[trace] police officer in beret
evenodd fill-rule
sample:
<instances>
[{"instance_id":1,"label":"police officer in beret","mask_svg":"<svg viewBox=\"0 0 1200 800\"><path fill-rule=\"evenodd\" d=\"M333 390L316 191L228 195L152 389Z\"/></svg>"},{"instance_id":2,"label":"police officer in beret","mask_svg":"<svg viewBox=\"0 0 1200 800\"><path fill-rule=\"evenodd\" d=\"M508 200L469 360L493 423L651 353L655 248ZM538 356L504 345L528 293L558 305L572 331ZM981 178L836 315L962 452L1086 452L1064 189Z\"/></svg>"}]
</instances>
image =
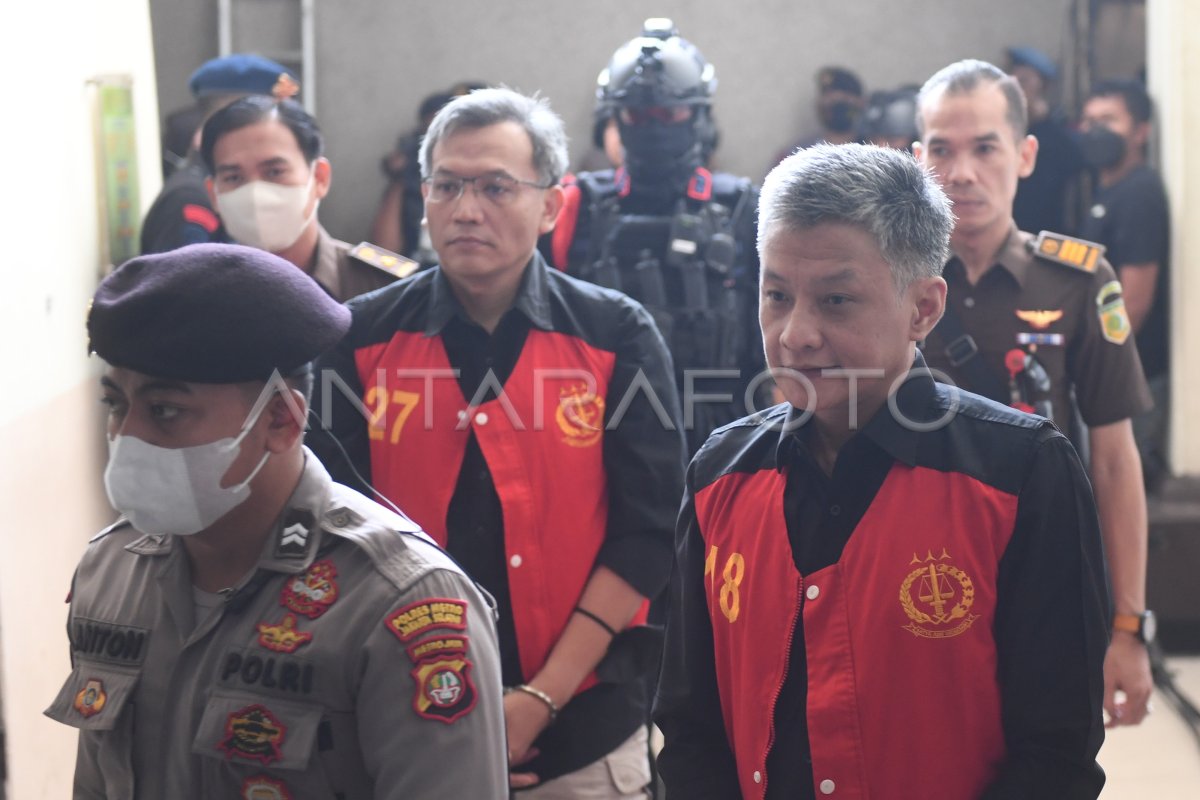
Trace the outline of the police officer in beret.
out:
<instances>
[{"instance_id":1,"label":"police officer in beret","mask_svg":"<svg viewBox=\"0 0 1200 800\"><path fill-rule=\"evenodd\" d=\"M1151 405L1120 284L1097 244L1043 231L1037 236L1021 232L1013 221L1013 201L1018 179L1029 174L1038 158L1038 140L1027 133L1026 101L1017 80L990 64L969 59L945 67L925 82L918 99L918 158L935 173L953 204L956 221L951 240L952 256L943 270L949 293L944 316L924 344L926 361L968 390L1052 419L1064 432L1074 431L1077 413L1089 430L1074 434L1076 447L1087 445L1116 613L1113 635L1104 666L1105 708L1113 724L1138 724L1144 717L1152 687L1146 644L1154 633L1145 602L1147 519L1141 467L1130 420Z\"/></svg>"},{"instance_id":2,"label":"police officer in beret","mask_svg":"<svg viewBox=\"0 0 1200 800\"><path fill-rule=\"evenodd\" d=\"M492 605L470 580L411 521L332 481L302 442L313 378L308 363L347 332L351 314L290 264L262 251L234 245L199 245L128 261L100 283L87 320L91 349L108 363L100 383L108 413L109 461L103 480L119 520L91 540L74 576L68 626L74 668L46 714L80 730L75 797L172 798L499 798L508 796L499 664Z\"/></svg>"},{"instance_id":3,"label":"police officer in beret","mask_svg":"<svg viewBox=\"0 0 1200 800\"><path fill-rule=\"evenodd\" d=\"M329 293L341 302L381 287L416 271L417 263L365 241L356 247L332 237L319 222L318 208L331 186L332 166L324 154L324 139L315 119L296 102L264 96L250 96L238 100L215 113L203 126L200 152L208 175L205 186L225 228L236 242L277 254L314 278Z\"/></svg>"},{"instance_id":4,"label":"police officer in beret","mask_svg":"<svg viewBox=\"0 0 1200 800\"><path fill-rule=\"evenodd\" d=\"M283 99L294 97L300 88L295 76L281 64L253 54L234 54L207 61L192 74L188 85L196 101L197 115L190 118L195 124L187 135L188 147L182 163L167 179L143 221L141 233L141 253L163 252L190 244L230 241L210 201L204 185L206 174L198 153L200 124L212 114L241 97L258 94Z\"/></svg>"}]
</instances>

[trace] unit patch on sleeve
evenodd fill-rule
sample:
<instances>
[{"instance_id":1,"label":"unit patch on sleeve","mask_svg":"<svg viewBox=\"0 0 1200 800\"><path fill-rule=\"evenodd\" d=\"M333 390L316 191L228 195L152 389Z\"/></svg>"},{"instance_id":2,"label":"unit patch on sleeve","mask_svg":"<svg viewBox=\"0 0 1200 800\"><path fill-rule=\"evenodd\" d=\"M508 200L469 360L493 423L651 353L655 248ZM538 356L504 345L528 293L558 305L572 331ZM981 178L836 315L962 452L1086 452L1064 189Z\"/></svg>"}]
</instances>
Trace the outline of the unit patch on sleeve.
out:
<instances>
[{"instance_id":1,"label":"unit patch on sleeve","mask_svg":"<svg viewBox=\"0 0 1200 800\"><path fill-rule=\"evenodd\" d=\"M226 723L225 736L217 745L217 749L225 753L229 759L237 758L258 761L265 765L281 759L280 748L286 736L286 728L269 709L259 704L255 704L230 713Z\"/></svg>"},{"instance_id":2,"label":"unit patch on sleeve","mask_svg":"<svg viewBox=\"0 0 1200 800\"><path fill-rule=\"evenodd\" d=\"M107 695L104 689L103 682L99 679L92 678L87 681L84 687L76 696L73 704L76 711L84 717L89 718L101 712L107 701Z\"/></svg>"},{"instance_id":3,"label":"unit patch on sleeve","mask_svg":"<svg viewBox=\"0 0 1200 800\"><path fill-rule=\"evenodd\" d=\"M440 721L448 724L470 712L474 708L477 697L471 674L472 664L464 655L447 654L428 658L419 662L411 672L415 685L413 707L418 716L426 719Z\"/></svg>"},{"instance_id":4,"label":"unit patch on sleeve","mask_svg":"<svg viewBox=\"0 0 1200 800\"><path fill-rule=\"evenodd\" d=\"M401 608L386 617L385 624L401 641L407 642L428 629L437 628L446 628L465 631L467 606L464 601L447 598L431 598Z\"/></svg>"},{"instance_id":5,"label":"unit patch on sleeve","mask_svg":"<svg viewBox=\"0 0 1200 800\"><path fill-rule=\"evenodd\" d=\"M306 572L289 579L285 584L280 599L281 605L289 610L312 619L320 617L337 599L339 591L335 578L337 574L336 565L330 560L326 559L312 563Z\"/></svg>"},{"instance_id":6,"label":"unit patch on sleeve","mask_svg":"<svg viewBox=\"0 0 1200 800\"><path fill-rule=\"evenodd\" d=\"M459 636L444 636L420 641L408 647L406 651L412 661L417 662L435 655L450 653L466 654L469 644L467 635Z\"/></svg>"},{"instance_id":7,"label":"unit patch on sleeve","mask_svg":"<svg viewBox=\"0 0 1200 800\"><path fill-rule=\"evenodd\" d=\"M261 645L276 652L293 653L300 647L312 640L313 634L296 630L297 621L295 615L288 613L280 623L273 625L264 622L257 625L257 629L260 633L258 640Z\"/></svg>"},{"instance_id":8,"label":"unit patch on sleeve","mask_svg":"<svg viewBox=\"0 0 1200 800\"><path fill-rule=\"evenodd\" d=\"M943 639L957 636L968 630L979 615L969 613L975 598L975 589L970 576L949 562L951 558L944 547L941 554L935 557L930 550L924 559L915 553L909 565L912 569L900 585L899 599L904 612L911 622L903 627L915 636L927 639Z\"/></svg>"},{"instance_id":9,"label":"unit patch on sleeve","mask_svg":"<svg viewBox=\"0 0 1200 800\"><path fill-rule=\"evenodd\" d=\"M1132 328L1124 302L1121 284L1115 280L1107 283L1101 288L1096 297L1096 302L1101 329L1104 339L1114 344L1121 345L1125 343L1132 332Z\"/></svg>"},{"instance_id":10,"label":"unit patch on sleeve","mask_svg":"<svg viewBox=\"0 0 1200 800\"><path fill-rule=\"evenodd\" d=\"M247 778L243 784L241 796L242 800L292 800L292 796L285 783L262 775Z\"/></svg>"}]
</instances>

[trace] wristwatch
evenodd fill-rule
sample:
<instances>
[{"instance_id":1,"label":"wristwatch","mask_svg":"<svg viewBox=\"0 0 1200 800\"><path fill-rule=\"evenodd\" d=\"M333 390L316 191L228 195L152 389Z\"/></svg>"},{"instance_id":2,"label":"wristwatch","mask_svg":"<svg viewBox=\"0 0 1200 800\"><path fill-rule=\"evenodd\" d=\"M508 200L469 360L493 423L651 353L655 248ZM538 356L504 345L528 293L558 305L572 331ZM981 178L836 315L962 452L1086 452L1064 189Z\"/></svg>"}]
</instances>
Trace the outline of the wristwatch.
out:
<instances>
[{"instance_id":1,"label":"wristwatch","mask_svg":"<svg viewBox=\"0 0 1200 800\"><path fill-rule=\"evenodd\" d=\"M1122 631L1133 634L1144 644L1150 644L1155 640L1157 626L1154 611L1146 610L1138 614L1115 614L1113 621L1113 631Z\"/></svg>"}]
</instances>

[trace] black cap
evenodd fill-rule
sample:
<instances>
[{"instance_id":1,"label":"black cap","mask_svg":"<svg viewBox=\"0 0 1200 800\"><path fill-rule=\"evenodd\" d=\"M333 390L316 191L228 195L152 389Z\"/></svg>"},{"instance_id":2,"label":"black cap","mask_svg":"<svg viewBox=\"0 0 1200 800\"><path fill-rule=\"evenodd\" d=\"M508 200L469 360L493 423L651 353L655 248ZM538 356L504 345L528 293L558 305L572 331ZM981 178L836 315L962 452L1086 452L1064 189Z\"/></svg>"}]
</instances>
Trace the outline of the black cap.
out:
<instances>
[{"instance_id":1,"label":"black cap","mask_svg":"<svg viewBox=\"0 0 1200 800\"><path fill-rule=\"evenodd\" d=\"M89 349L111 364L161 378L201 383L234 383L268 379L276 369L284 376L291 375L337 343L350 327L351 312L325 292L315 281L291 263L264 251L239 245L197 244L164 253L141 256L124 263L98 285L88 316Z\"/></svg>"}]
</instances>

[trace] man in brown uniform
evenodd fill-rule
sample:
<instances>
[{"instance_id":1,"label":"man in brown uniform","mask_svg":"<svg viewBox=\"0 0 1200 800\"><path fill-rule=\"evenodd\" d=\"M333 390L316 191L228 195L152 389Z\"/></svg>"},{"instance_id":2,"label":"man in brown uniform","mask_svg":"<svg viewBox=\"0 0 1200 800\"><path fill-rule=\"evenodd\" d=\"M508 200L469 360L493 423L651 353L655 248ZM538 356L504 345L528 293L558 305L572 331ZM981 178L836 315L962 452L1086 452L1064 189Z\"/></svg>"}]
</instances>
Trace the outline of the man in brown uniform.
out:
<instances>
[{"instance_id":1,"label":"man in brown uniform","mask_svg":"<svg viewBox=\"0 0 1200 800\"><path fill-rule=\"evenodd\" d=\"M1052 418L1064 432L1072 429L1072 388L1082 421L1088 426L1087 440L1115 608L1114 633L1105 661L1105 707L1113 725L1138 723L1143 719L1152 686L1146 642L1153 633L1145 603L1147 521L1140 464L1129 419L1149 407L1150 401L1118 281L1098 245L1042 232L1037 238L1017 230L1011 214L1018 179L1030 174L1036 161L1038 141L1027 133L1025 99L1015 79L988 63L964 60L942 69L925 83L918 100L918 158L935 172L953 203L957 222L951 240L952 256L943 272L949 290L946 314L924 345L927 363L970 391Z\"/></svg>"}]
</instances>

